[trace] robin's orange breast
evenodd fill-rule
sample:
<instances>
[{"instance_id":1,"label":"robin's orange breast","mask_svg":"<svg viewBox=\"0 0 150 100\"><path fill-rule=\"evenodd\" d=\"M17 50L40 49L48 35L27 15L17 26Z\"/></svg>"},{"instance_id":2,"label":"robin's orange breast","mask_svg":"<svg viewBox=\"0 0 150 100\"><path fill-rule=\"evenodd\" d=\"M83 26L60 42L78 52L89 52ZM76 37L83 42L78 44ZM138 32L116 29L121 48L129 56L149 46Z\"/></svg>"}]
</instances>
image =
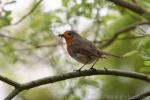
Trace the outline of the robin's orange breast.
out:
<instances>
[{"instance_id":1,"label":"robin's orange breast","mask_svg":"<svg viewBox=\"0 0 150 100\"><path fill-rule=\"evenodd\" d=\"M73 38L65 38L67 46L67 47L73 44L74 40Z\"/></svg>"}]
</instances>

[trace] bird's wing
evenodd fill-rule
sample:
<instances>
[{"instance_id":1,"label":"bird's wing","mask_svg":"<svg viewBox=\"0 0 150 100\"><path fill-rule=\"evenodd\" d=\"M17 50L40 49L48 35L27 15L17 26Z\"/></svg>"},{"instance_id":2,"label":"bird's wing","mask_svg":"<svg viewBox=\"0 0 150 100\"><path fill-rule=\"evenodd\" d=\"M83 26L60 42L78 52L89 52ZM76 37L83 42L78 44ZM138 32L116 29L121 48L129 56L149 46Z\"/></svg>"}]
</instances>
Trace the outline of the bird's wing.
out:
<instances>
[{"instance_id":1,"label":"bird's wing","mask_svg":"<svg viewBox=\"0 0 150 100\"><path fill-rule=\"evenodd\" d=\"M76 52L89 56L92 56L99 57L99 53L100 53L97 49L95 45L93 43L86 39L82 38L83 39L78 39L75 44L77 46L76 49L77 47Z\"/></svg>"}]
</instances>

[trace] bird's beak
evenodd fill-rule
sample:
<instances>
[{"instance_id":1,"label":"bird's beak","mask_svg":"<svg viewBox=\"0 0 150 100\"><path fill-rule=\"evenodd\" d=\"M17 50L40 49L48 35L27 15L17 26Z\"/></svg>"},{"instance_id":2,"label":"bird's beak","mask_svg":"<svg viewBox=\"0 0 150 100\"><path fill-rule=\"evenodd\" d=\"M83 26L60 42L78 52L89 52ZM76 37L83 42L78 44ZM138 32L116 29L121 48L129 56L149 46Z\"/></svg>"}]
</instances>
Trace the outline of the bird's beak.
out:
<instances>
[{"instance_id":1,"label":"bird's beak","mask_svg":"<svg viewBox=\"0 0 150 100\"><path fill-rule=\"evenodd\" d=\"M58 36L62 38L63 36L64 38L64 34L59 34Z\"/></svg>"}]
</instances>

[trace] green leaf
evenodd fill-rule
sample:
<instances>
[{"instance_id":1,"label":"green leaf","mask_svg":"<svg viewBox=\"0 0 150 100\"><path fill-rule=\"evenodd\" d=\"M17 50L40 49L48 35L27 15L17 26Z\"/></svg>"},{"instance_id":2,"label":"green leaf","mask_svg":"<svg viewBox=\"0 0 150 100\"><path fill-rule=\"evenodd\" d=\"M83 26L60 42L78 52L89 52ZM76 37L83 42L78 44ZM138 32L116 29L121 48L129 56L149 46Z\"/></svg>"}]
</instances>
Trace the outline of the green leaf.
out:
<instances>
[{"instance_id":1,"label":"green leaf","mask_svg":"<svg viewBox=\"0 0 150 100\"><path fill-rule=\"evenodd\" d=\"M6 18L7 17L0 17L0 27L2 27L8 25L9 25L11 20Z\"/></svg>"},{"instance_id":2,"label":"green leaf","mask_svg":"<svg viewBox=\"0 0 150 100\"><path fill-rule=\"evenodd\" d=\"M80 97L76 96L71 100L81 100Z\"/></svg>"},{"instance_id":3,"label":"green leaf","mask_svg":"<svg viewBox=\"0 0 150 100\"><path fill-rule=\"evenodd\" d=\"M78 4L77 4L70 9L70 13L74 13L78 11L78 9L82 6Z\"/></svg>"},{"instance_id":4,"label":"green leaf","mask_svg":"<svg viewBox=\"0 0 150 100\"><path fill-rule=\"evenodd\" d=\"M136 50L132 50L134 51L127 52L127 53L122 56L125 57L131 56L138 53L138 51Z\"/></svg>"},{"instance_id":5,"label":"green leaf","mask_svg":"<svg viewBox=\"0 0 150 100\"><path fill-rule=\"evenodd\" d=\"M148 37L147 39L146 39L142 41L141 42L138 47L138 49L140 53L141 56L145 59L150 59L150 41Z\"/></svg>"},{"instance_id":6,"label":"green leaf","mask_svg":"<svg viewBox=\"0 0 150 100\"><path fill-rule=\"evenodd\" d=\"M62 0L64 8L65 7L69 6L68 5L69 0Z\"/></svg>"},{"instance_id":7,"label":"green leaf","mask_svg":"<svg viewBox=\"0 0 150 100\"><path fill-rule=\"evenodd\" d=\"M6 11L5 13L5 17L9 17L10 16L12 12L10 11Z\"/></svg>"},{"instance_id":8,"label":"green leaf","mask_svg":"<svg viewBox=\"0 0 150 100\"><path fill-rule=\"evenodd\" d=\"M150 74L150 67L143 67L139 70L141 71L139 72L146 73Z\"/></svg>"},{"instance_id":9,"label":"green leaf","mask_svg":"<svg viewBox=\"0 0 150 100\"><path fill-rule=\"evenodd\" d=\"M145 18L149 20L150 20L150 13L146 13L142 16Z\"/></svg>"},{"instance_id":10,"label":"green leaf","mask_svg":"<svg viewBox=\"0 0 150 100\"><path fill-rule=\"evenodd\" d=\"M144 65L147 66L149 66L150 68L150 61L144 61Z\"/></svg>"}]
</instances>

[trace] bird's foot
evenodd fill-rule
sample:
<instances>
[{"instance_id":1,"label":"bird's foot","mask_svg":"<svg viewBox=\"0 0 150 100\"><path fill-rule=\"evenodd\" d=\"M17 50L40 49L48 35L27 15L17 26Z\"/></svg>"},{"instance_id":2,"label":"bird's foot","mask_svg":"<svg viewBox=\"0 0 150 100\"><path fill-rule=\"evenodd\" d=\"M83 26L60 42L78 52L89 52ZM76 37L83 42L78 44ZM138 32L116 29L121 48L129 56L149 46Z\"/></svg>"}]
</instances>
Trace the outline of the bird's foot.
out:
<instances>
[{"instance_id":1,"label":"bird's foot","mask_svg":"<svg viewBox=\"0 0 150 100\"><path fill-rule=\"evenodd\" d=\"M72 70L75 71L80 72L81 70L82 69L78 69L76 70Z\"/></svg>"},{"instance_id":2,"label":"bird's foot","mask_svg":"<svg viewBox=\"0 0 150 100\"><path fill-rule=\"evenodd\" d=\"M108 70L105 66L104 69L105 71L109 71Z\"/></svg>"},{"instance_id":3,"label":"bird's foot","mask_svg":"<svg viewBox=\"0 0 150 100\"><path fill-rule=\"evenodd\" d=\"M95 71L96 69L92 67L89 69Z\"/></svg>"}]
</instances>

